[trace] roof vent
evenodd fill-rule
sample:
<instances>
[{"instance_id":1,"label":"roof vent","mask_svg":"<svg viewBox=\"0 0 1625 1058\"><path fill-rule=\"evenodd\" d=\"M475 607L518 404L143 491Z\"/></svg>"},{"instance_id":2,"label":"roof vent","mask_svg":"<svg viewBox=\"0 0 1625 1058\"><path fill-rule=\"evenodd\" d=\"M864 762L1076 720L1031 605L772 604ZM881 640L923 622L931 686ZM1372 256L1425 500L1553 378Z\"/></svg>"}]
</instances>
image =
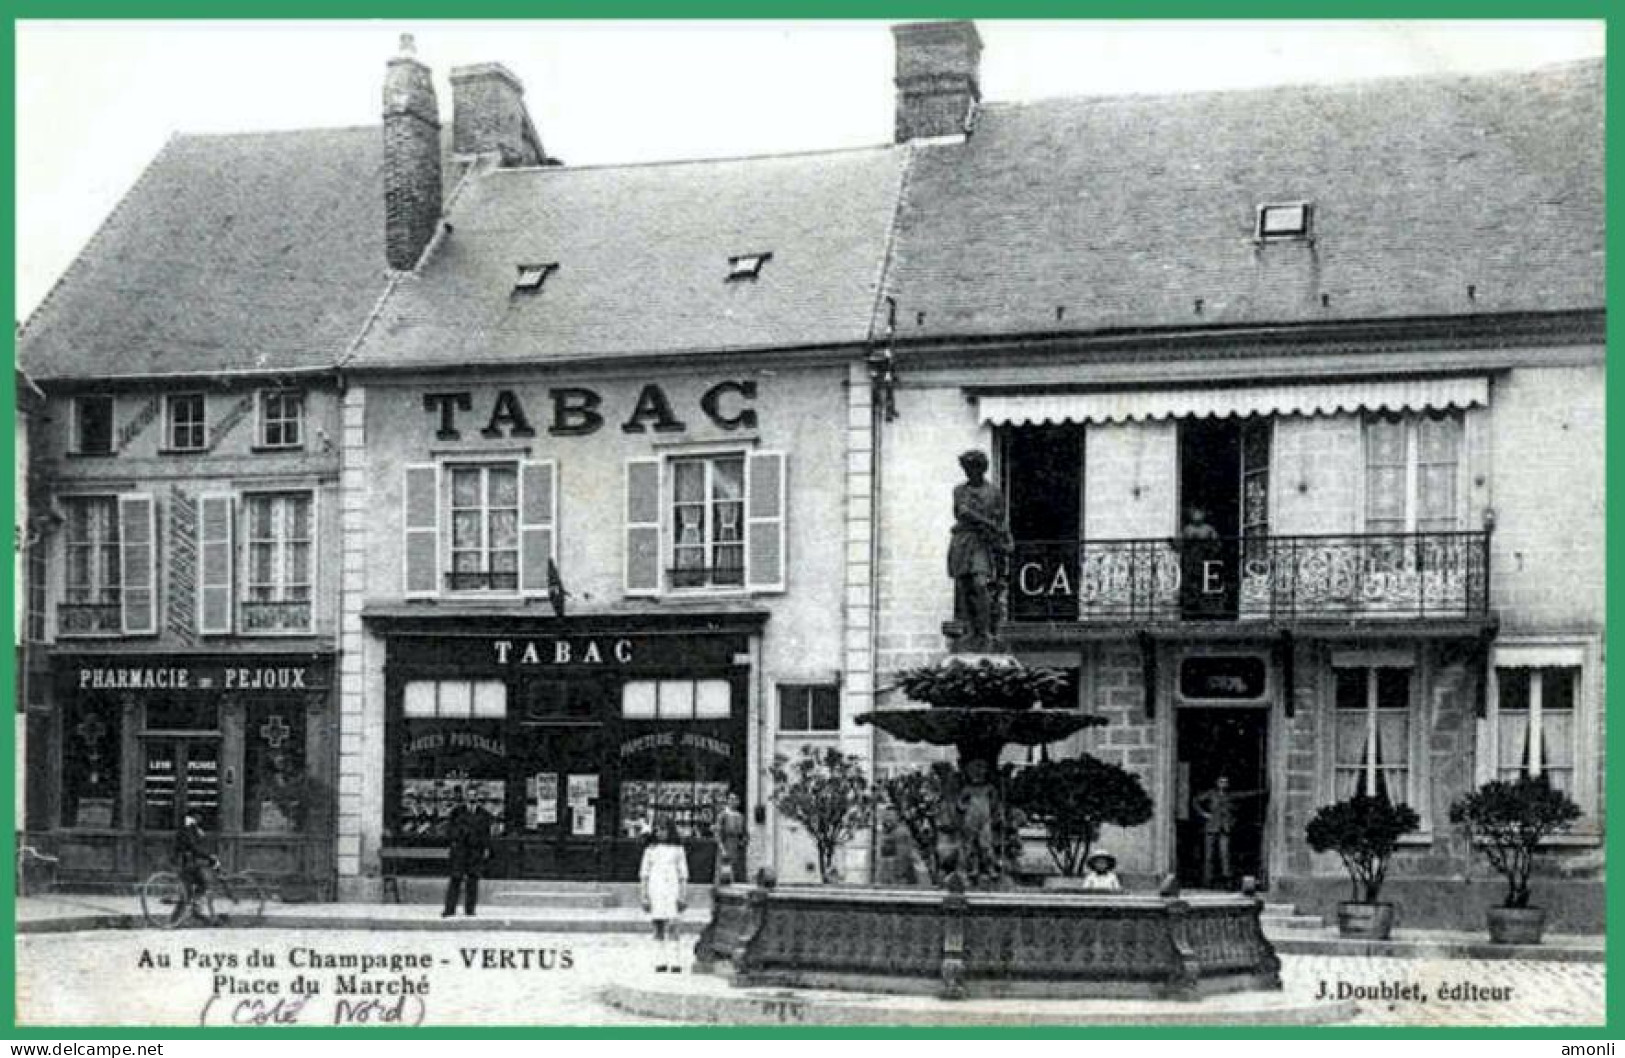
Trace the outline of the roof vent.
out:
<instances>
[{"instance_id":1,"label":"roof vent","mask_svg":"<svg viewBox=\"0 0 1625 1058\"><path fill-rule=\"evenodd\" d=\"M733 256L729 258L729 268L728 281L734 281L758 278L763 266L773 255L769 252L760 252Z\"/></svg>"},{"instance_id":2,"label":"roof vent","mask_svg":"<svg viewBox=\"0 0 1625 1058\"><path fill-rule=\"evenodd\" d=\"M517 276L512 293L533 293L540 290L549 276L558 269L558 263L546 263L544 264L522 264L517 266Z\"/></svg>"},{"instance_id":3,"label":"roof vent","mask_svg":"<svg viewBox=\"0 0 1625 1058\"><path fill-rule=\"evenodd\" d=\"M1312 204L1308 202L1265 203L1258 207L1255 238L1259 241L1282 241L1287 240L1312 241Z\"/></svg>"}]
</instances>

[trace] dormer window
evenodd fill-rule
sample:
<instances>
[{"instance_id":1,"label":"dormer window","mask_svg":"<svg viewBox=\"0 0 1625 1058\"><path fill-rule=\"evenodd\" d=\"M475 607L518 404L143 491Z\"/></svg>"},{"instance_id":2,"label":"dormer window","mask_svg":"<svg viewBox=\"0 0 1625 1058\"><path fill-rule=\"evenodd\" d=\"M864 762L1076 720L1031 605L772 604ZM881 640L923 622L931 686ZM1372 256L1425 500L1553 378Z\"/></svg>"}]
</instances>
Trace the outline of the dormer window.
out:
<instances>
[{"instance_id":1,"label":"dormer window","mask_svg":"<svg viewBox=\"0 0 1625 1058\"><path fill-rule=\"evenodd\" d=\"M1263 204L1258 209L1256 237L1259 241L1307 240L1311 239L1312 205L1307 202Z\"/></svg>"},{"instance_id":2,"label":"dormer window","mask_svg":"<svg viewBox=\"0 0 1625 1058\"><path fill-rule=\"evenodd\" d=\"M513 291L515 293L535 293L542 288L546 280L558 267L558 263L546 263L544 264L522 264L517 266L517 275Z\"/></svg>"},{"instance_id":3,"label":"dormer window","mask_svg":"<svg viewBox=\"0 0 1625 1058\"><path fill-rule=\"evenodd\" d=\"M729 258L729 268L728 281L735 281L758 278L763 266L771 257L771 253L763 252L733 256Z\"/></svg>"}]
</instances>

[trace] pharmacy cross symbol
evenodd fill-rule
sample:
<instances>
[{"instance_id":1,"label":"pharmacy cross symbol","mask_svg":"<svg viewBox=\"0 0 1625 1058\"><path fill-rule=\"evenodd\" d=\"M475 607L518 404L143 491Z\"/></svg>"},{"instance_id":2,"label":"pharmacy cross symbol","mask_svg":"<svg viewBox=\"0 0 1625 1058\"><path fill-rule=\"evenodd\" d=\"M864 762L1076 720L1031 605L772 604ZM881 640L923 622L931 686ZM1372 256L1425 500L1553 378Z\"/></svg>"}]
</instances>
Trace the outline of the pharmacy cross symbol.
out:
<instances>
[{"instance_id":1,"label":"pharmacy cross symbol","mask_svg":"<svg viewBox=\"0 0 1625 1058\"><path fill-rule=\"evenodd\" d=\"M260 735L273 750L279 749L288 738L291 733L291 729L279 714L272 714L259 729Z\"/></svg>"}]
</instances>

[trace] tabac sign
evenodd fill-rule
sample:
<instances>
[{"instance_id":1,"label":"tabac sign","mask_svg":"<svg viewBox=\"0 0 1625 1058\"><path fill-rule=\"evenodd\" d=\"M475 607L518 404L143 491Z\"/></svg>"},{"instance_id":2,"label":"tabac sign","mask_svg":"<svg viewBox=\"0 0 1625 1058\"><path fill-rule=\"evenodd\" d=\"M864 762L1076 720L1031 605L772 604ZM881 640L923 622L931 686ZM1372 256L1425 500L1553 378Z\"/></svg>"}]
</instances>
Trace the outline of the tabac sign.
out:
<instances>
[{"instance_id":1,"label":"tabac sign","mask_svg":"<svg viewBox=\"0 0 1625 1058\"><path fill-rule=\"evenodd\" d=\"M438 441L462 440L467 428L476 424L478 436L488 439L536 437L536 421L544 422L547 433L554 436L587 436L603 428L609 414L598 391L585 387L552 387L546 391L545 405L527 404L515 390L499 389L487 408L475 409L474 394L465 390L429 392L423 395L423 409L431 418ZM698 407L707 420L721 430L755 429L758 424L757 412L749 406L757 397L756 381L728 379L713 383L699 398ZM651 382L643 386L623 419L618 413L619 429L627 433L667 433L687 431L688 425L660 385ZM545 410L547 419L536 420L537 410Z\"/></svg>"}]
</instances>

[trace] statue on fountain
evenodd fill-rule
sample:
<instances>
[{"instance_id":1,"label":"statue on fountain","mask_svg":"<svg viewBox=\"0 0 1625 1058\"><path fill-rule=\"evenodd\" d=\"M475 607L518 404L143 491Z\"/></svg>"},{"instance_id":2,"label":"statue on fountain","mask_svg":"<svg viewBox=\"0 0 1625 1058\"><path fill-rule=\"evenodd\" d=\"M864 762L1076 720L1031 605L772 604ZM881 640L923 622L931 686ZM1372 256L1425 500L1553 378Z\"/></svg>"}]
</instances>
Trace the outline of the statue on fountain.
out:
<instances>
[{"instance_id":1,"label":"statue on fountain","mask_svg":"<svg viewBox=\"0 0 1625 1058\"><path fill-rule=\"evenodd\" d=\"M986 453L972 449L961 454L958 461L967 479L953 489L953 521L946 570L955 583L954 624L957 629L955 652L992 654L1004 652L998 637L999 613L1005 588L1005 573L1013 546L1006 518L1004 498L998 487L986 479L989 463Z\"/></svg>"}]
</instances>

